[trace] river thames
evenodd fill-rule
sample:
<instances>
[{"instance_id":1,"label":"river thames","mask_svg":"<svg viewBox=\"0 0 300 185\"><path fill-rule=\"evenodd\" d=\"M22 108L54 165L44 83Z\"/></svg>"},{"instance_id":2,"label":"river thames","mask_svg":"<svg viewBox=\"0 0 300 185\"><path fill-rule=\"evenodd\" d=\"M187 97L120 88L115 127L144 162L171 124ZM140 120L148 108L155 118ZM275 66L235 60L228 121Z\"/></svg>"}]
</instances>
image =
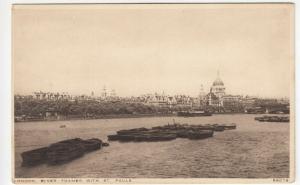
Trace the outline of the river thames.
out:
<instances>
[{"instance_id":1,"label":"river thames","mask_svg":"<svg viewBox=\"0 0 300 185\"><path fill-rule=\"evenodd\" d=\"M207 117L195 117L191 118L167 117L130 118L116 119L81 120L46 122L31 122L15 123L15 178L22 178L134 178L287 178L289 175L289 123L284 123L258 122L253 119L256 115L238 114L233 115L215 115ZM62 165L52 166L45 164L33 167L21 167L22 160L20 154L25 151L45 146L58 141L78 137L83 139L96 138L106 141L107 135L114 134L117 130L144 127L148 128L169 123L173 123L173 118L177 122L190 124L221 123L237 123L237 129L220 132L215 132L212 138L200 140L191 140L178 138L172 141L158 142L141 142L137 143L131 142L126 143L114 142L110 142L110 146L97 151L86 154L83 157ZM66 128L60 128L61 125L66 125Z\"/></svg>"}]
</instances>

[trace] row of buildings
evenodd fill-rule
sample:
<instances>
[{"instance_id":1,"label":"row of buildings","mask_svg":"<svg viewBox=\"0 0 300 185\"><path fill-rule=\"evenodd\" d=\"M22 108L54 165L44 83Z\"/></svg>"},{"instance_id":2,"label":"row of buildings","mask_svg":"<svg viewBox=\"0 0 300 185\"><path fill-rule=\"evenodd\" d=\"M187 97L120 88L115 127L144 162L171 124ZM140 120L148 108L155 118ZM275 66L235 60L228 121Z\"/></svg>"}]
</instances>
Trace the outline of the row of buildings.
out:
<instances>
[{"instance_id":1,"label":"row of buildings","mask_svg":"<svg viewBox=\"0 0 300 185\"><path fill-rule=\"evenodd\" d=\"M219 75L214 82L213 82L209 92L205 92L202 84L198 97L192 97L184 95L180 95L170 96L164 94L164 93L160 94L154 93L156 94L150 94L144 95L140 97L141 102L151 105L164 106L170 106L168 107L177 106L189 106L193 108L200 108L204 109L208 107L214 108L217 111L236 111L233 109L239 109L242 107L253 107L255 103L258 98L254 97L247 96L235 95L226 94L226 89L222 80Z\"/></svg>"},{"instance_id":2,"label":"row of buildings","mask_svg":"<svg viewBox=\"0 0 300 185\"><path fill-rule=\"evenodd\" d=\"M117 96L115 90L113 89L109 92L107 91L105 87L104 86L101 96L95 96L94 92L90 92L92 93L89 95L70 95L69 93L65 92L60 92L62 93L56 92L49 92L37 91L32 94L34 95L31 95L32 98L38 100L51 101L66 100L70 101L83 100L91 100L104 101L108 101L117 100L121 98ZM23 97L19 95L15 96L18 98L22 98Z\"/></svg>"},{"instance_id":3,"label":"row of buildings","mask_svg":"<svg viewBox=\"0 0 300 185\"><path fill-rule=\"evenodd\" d=\"M154 94L148 94L135 98L135 101L150 105L169 107L179 106L195 108L196 109L213 109L214 112L242 112L246 111L261 112L266 112L274 110L281 110L288 111L289 107L289 99L264 99L256 97L226 94L226 88L222 80L218 74L216 79L213 82L210 88L209 92L205 92L202 84L198 97L192 97L184 95L180 95L170 96L163 93L161 94L156 93Z\"/></svg>"}]
</instances>

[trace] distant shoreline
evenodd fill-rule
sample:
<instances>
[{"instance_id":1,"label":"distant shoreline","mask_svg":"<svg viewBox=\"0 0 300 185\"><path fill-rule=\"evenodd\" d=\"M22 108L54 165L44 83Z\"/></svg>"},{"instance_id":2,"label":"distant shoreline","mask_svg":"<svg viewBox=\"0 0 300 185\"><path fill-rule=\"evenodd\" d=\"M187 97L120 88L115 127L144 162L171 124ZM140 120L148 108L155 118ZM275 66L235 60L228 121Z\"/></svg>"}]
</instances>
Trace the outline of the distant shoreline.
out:
<instances>
[{"instance_id":1,"label":"distant shoreline","mask_svg":"<svg viewBox=\"0 0 300 185\"><path fill-rule=\"evenodd\" d=\"M94 117L85 117L87 118L81 117L66 117L55 119L57 118L50 119L46 119L38 118L30 120L14 121L16 123L35 122L39 122L42 121L47 122L62 121L81 120L89 120L106 119L110 119L129 118L134 118L153 117L178 117L177 114L169 113L171 114L128 114L110 115L106 115ZM216 115L225 115L223 114L229 115L244 114L248 114L246 113L215 113L211 116ZM203 116L204 117L210 117L208 116ZM183 118L188 118L186 117L180 117ZM259 113L257 114L261 114L263 113ZM198 117L202 117L202 116L198 116ZM250 113L249 115L251 115Z\"/></svg>"},{"instance_id":2,"label":"distant shoreline","mask_svg":"<svg viewBox=\"0 0 300 185\"><path fill-rule=\"evenodd\" d=\"M106 115L94 117L89 117L85 118L83 117L79 118L71 117L65 117L61 119L39 119L27 120L17 121L13 121L16 123L33 122L46 121L44 122L62 121L79 120L89 120L106 119L111 119L128 118L134 118L151 117L177 117L177 115L175 114L169 113L171 114L129 114L111 115Z\"/></svg>"}]
</instances>

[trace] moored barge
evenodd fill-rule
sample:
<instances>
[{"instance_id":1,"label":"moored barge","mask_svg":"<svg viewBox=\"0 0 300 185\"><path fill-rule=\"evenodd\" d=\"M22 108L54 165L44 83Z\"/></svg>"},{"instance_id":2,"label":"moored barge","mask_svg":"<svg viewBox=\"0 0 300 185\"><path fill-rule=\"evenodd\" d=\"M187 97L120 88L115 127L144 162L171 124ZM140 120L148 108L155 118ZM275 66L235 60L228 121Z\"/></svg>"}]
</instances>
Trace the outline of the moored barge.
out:
<instances>
[{"instance_id":1,"label":"moored barge","mask_svg":"<svg viewBox=\"0 0 300 185\"><path fill-rule=\"evenodd\" d=\"M75 139L70 139L51 144L50 146L36 149L24 152L21 154L22 160L22 166L33 166L44 163L49 163L47 164L53 165L62 164L73 160L77 158L81 157L86 153L93 151L98 150L102 148L102 146L108 146L108 144L107 143L103 143L100 139L94 138L85 140L78 138L73 138Z\"/></svg>"},{"instance_id":2,"label":"moored barge","mask_svg":"<svg viewBox=\"0 0 300 185\"><path fill-rule=\"evenodd\" d=\"M290 120L289 121L289 116L270 116L264 115L266 116L259 117L255 117L254 119L260 122L289 122Z\"/></svg>"},{"instance_id":3,"label":"moored barge","mask_svg":"<svg viewBox=\"0 0 300 185\"><path fill-rule=\"evenodd\" d=\"M236 129L236 125L234 123L230 124L215 124L195 125L181 124L176 123L172 124L168 124L168 125L152 127L151 129L143 128L138 128L126 130L119 130L116 134L112 135L108 135L108 140L112 141L131 142L129 141L135 142L139 142L143 141L147 142L154 141L168 141L173 140L177 138L198 139L203 139L207 138L212 137L214 132L218 132L232 129Z\"/></svg>"}]
</instances>

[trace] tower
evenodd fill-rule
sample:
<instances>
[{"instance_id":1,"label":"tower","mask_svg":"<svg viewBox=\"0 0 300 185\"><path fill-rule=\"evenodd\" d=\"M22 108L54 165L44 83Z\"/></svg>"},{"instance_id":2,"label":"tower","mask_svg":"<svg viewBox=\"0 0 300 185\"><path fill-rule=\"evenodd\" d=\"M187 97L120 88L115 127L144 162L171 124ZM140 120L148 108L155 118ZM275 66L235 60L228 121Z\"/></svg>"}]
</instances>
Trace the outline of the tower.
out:
<instances>
[{"instance_id":1,"label":"tower","mask_svg":"<svg viewBox=\"0 0 300 185\"><path fill-rule=\"evenodd\" d=\"M103 88L102 97L105 99L107 96L106 87L104 86Z\"/></svg>"},{"instance_id":2,"label":"tower","mask_svg":"<svg viewBox=\"0 0 300 185\"><path fill-rule=\"evenodd\" d=\"M205 94L204 89L202 84L201 83L199 94L198 96L199 100L199 106L200 106L204 105Z\"/></svg>"}]
</instances>

